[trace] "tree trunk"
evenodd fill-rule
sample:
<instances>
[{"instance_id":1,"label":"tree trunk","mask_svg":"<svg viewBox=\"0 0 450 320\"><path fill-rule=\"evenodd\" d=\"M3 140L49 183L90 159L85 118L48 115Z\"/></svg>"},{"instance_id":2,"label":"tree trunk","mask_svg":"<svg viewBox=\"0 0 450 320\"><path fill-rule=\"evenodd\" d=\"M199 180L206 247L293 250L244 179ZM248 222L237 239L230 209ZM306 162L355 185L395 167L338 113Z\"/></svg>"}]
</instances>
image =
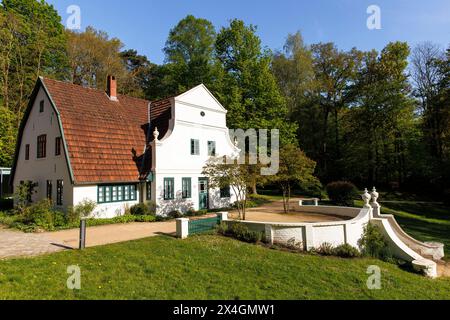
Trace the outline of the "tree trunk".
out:
<instances>
[{"instance_id":1,"label":"tree trunk","mask_svg":"<svg viewBox=\"0 0 450 320\"><path fill-rule=\"evenodd\" d=\"M257 190L257 185L256 181L253 181L252 184L252 194L254 195L258 195Z\"/></svg>"}]
</instances>

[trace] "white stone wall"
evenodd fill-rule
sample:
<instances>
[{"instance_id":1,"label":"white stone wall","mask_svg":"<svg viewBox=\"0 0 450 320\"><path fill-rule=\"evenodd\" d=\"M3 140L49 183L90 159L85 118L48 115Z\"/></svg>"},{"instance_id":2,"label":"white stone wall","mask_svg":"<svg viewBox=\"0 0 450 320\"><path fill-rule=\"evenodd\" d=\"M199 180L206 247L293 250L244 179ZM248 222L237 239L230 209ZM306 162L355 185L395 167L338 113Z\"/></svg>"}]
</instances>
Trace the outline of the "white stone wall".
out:
<instances>
[{"instance_id":1,"label":"white stone wall","mask_svg":"<svg viewBox=\"0 0 450 320\"><path fill-rule=\"evenodd\" d=\"M44 90L41 88L37 95L27 122L24 129L17 162L13 184L15 190L21 181L31 181L39 183L36 192L31 199L35 202L46 198L46 186L47 180L52 180L52 198L56 205L57 187L57 180L64 180L63 195L63 206L56 207L60 209L65 209L73 203L73 188L71 184L70 176L63 145L61 143L61 156L55 156L55 138L62 136L60 129L57 115L46 95ZM46 147L46 157L42 159L37 159L37 137L44 134L47 134ZM30 159L25 161L25 149L26 144L30 144ZM41 100L44 100L44 112L39 113L39 105Z\"/></svg>"},{"instance_id":2,"label":"white stone wall","mask_svg":"<svg viewBox=\"0 0 450 320\"><path fill-rule=\"evenodd\" d=\"M290 244L300 245L304 248L306 241L305 227L303 226L298 227L292 226L294 227L283 226L285 227L279 226L273 226L271 231L272 233L272 239L273 243Z\"/></svg>"},{"instance_id":3,"label":"white stone wall","mask_svg":"<svg viewBox=\"0 0 450 320\"><path fill-rule=\"evenodd\" d=\"M301 207L307 212L325 213L350 217L354 219L331 222L309 223L270 223L251 221L242 221L252 230L264 230L266 239L270 243L277 243L287 245L300 245L305 250L309 250L320 247L324 243L329 243L336 246L346 243L358 248L358 241L363 233L363 229L369 221L371 210L366 208L361 209L338 207L326 207L319 206L317 207Z\"/></svg>"},{"instance_id":4,"label":"white stone wall","mask_svg":"<svg viewBox=\"0 0 450 320\"><path fill-rule=\"evenodd\" d=\"M389 247L394 257L402 259L411 263L416 270L423 272L426 276L433 277L437 277L437 267L436 262L424 258L421 249L433 256L436 260L443 257L443 245L439 243L421 243L407 235L398 225L393 216L387 215L376 215L374 217L372 208L364 208L360 209L343 207L305 206L300 209L305 212L312 212L352 217L352 219L348 220L332 222L310 223L270 223L251 221L239 221L246 225L250 230L259 231L264 230L265 238L268 243L276 243L290 246L294 245L308 251L314 248L319 248L323 243L328 243L334 246L338 246L342 244L349 244L358 249L358 242L363 234L365 226L369 223L378 226L386 239ZM226 223L236 223L237 221L230 220Z\"/></svg>"}]
</instances>

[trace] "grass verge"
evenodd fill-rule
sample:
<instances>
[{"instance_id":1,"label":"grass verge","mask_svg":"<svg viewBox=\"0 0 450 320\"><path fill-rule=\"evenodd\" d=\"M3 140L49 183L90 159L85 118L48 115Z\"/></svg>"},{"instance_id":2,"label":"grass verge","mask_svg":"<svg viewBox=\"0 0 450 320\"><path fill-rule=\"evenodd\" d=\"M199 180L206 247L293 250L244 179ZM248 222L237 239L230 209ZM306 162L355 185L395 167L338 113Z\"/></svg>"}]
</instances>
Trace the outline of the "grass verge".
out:
<instances>
[{"instance_id":1,"label":"grass verge","mask_svg":"<svg viewBox=\"0 0 450 320\"><path fill-rule=\"evenodd\" d=\"M37 258L0 261L0 299L225 299L450 299L450 278L433 280L402 270L396 265L372 259L344 259L286 252L240 242L232 239L213 235L201 235L182 240L162 236L78 251L67 251ZM78 265L81 269L81 290L70 290L66 288L67 268L71 265ZM369 290L365 284L369 276L366 272L370 264L381 267L381 290Z\"/></svg>"}]
</instances>

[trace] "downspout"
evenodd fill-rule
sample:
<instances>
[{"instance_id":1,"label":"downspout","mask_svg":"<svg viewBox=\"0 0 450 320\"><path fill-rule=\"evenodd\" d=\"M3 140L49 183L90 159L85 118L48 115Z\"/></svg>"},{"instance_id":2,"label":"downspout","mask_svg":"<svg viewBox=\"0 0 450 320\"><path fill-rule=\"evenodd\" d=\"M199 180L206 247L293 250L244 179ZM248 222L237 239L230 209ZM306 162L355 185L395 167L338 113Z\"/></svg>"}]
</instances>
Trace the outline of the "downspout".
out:
<instances>
[{"instance_id":1,"label":"downspout","mask_svg":"<svg viewBox=\"0 0 450 320\"><path fill-rule=\"evenodd\" d=\"M141 165L141 170L142 172L145 166L144 162L145 162L147 151L148 153L148 147L150 142L151 132L151 102L149 102L148 105L148 127L147 131L145 144L144 149L144 154L143 161ZM146 180L141 180L140 183L140 203L144 203L144 187L146 184Z\"/></svg>"}]
</instances>

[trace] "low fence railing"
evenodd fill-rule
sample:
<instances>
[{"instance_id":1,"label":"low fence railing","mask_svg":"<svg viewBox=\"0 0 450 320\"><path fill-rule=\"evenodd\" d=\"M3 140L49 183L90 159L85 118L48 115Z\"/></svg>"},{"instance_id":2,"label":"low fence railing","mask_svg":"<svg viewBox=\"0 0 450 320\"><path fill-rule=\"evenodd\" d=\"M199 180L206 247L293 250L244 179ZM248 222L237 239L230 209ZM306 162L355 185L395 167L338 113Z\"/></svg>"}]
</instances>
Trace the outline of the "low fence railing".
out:
<instances>
[{"instance_id":1,"label":"low fence railing","mask_svg":"<svg viewBox=\"0 0 450 320\"><path fill-rule=\"evenodd\" d=\"M188 223L188 234L190 235L197 234L213 230L214 229L221 223L221 219L219 215L215 217L196 220L190 220Z\"/></svg>"},{"instance_id":2,"label":"low fence railing","mask_svg":"<svg viewBox=\"0 0 450 320\"><path fill-rule=\"evenodd\" d=\"M191 220L187 218L181 218L176 220L176 229L177 237L184 239L191 235L207 232L213 230L223 221L228 219L228 213L224 212L219 212L216 217L212 217L201 219Z\"/></svg>"}]
</instances>

